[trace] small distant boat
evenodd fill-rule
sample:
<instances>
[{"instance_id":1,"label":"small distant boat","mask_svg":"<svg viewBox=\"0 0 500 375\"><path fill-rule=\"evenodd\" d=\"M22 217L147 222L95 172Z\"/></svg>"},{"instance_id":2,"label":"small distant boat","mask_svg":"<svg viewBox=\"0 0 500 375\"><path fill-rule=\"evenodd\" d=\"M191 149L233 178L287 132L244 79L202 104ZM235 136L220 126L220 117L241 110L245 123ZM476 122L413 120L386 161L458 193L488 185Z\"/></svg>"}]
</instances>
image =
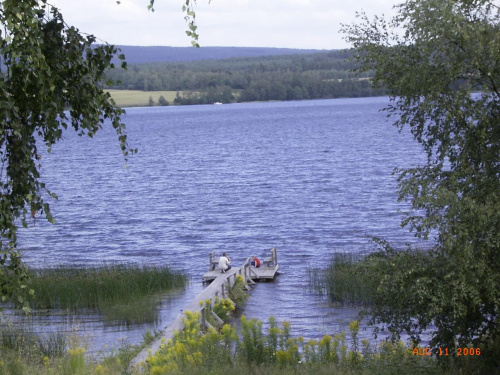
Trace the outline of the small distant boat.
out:
<instances>
[{"instance_id":1,"label":"small distant boat","mask_svg":"<svg viewBox=\"0 0 500 375\"><path fill-rule=\"evenodd\" d=\"M215 102L214 105L221 105L224 103L219 102Z\"/></svg>"}]
</instances>

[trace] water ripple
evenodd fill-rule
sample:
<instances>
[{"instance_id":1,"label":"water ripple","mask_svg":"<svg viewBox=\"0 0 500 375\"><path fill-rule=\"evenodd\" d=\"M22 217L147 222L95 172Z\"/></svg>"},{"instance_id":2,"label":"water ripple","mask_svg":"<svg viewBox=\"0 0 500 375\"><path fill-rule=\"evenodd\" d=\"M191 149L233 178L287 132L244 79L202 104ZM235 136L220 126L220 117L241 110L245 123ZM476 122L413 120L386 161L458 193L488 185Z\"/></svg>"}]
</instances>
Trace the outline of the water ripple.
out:
<instances>
[{"instance_id":1,"label":"water ripple","mask_svg":"<svg viewBox=\"0 0 500 375\"><path fill-rule=\"evenodd\" d=\"M330 254L335 251L356 252L371 250L369 235L384 236L401 244L415 239L400 225L401 216L397 211L406 207L396 200L396 177L391 175L394 168L415 165L424 161L422 151L407 133L399 134L379 109L388 103L386 98L371 98L275 103L252 103L235 105L129 109L125 119L131 145L139 149L139 154L131 157L125 166L113 130L105 129L93 139L85 139L68 132L63 142L53 147L52 153L43 155L41 172L49 187L60 196L52 205L57 224L50 225L40 220L28 228L20 230L20 241L27 261L35 264L74 263L83 264L104 261L124 261L142 264L174 264L195 280L183 296L190 296L201 288L199 280L207 268L207 256L212 250L229 252L236 265L253 253L264 257L271 247L277 246L282 273L274 283L258 285L246 310L247 315L265 320L271 315L290 321L299 334L311 337L334 330L353 311L325 306L322 300L307 294L305 269L324 266ZM171 312L163 315L161 325L167 325ZM173 307L174 312L181 309L186 297ZM104 333L94 324L92 328L100 338ZM133 331L127 331L127 335L138 336Z\"/></svg>"}]
</instances>

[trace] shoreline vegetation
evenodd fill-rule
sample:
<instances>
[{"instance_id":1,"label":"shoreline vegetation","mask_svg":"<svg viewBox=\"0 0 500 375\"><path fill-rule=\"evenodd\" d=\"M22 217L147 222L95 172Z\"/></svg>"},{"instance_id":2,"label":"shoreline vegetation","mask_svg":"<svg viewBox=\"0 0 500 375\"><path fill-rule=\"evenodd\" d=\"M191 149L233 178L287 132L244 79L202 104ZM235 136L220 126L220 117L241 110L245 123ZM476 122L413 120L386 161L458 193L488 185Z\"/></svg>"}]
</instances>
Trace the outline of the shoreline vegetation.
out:
<instances>
[{"instance_id":1,"label":"shoreline vegetation","mask_svg":"<svg viewBox=\"0 0 500 375\"><path fill-rule=\"evenodd\" d=\"M164 106L172 105L176 96L176 91L151 91L127 90L107 89L111 96L111 97L119 107L123 108L136 107L161 106L162 101ZM165 99L166 103L161 100L161 96Z\"/></svg>"},{"instance_id":2,"label":"shoreline vegetation","mask_svg":"<svg viewBox=\"0 0 500 375\"><path fill-rule=\"evenodd\" d=\"M129 325L155 322L158 317L158 304L165 297L185 287L189 281L184 274L167 266L136 265L125 263L103 263L85 267L61 266L36 269L30 269L30 279L27 287L36 291L30 302L33 317L39 314L45 315L63 310L69 315L94 309L100 313L104 321ZM21 374L64 374L124 374L129 362L141 349L153 340L155 335L147 330L143 335L143 343L135 345L125 344L117 350L106 353L97 353L95 357L87 355L86 339L76 334L67 334L55 331L47 334L34 333L32 324L18 325L2 320L1 308L12 308L11 304L0 304L0 375Z\"/></svg>"},{"instance_id":3,"label":"shoreline vegetation","mask_svg":"<svg viewBox=\"0 0 500 375\"><path fill-rule=\"evenodd\" d=\"M287 99L247 100L241 101L241 90L231 91L229 95L230 99L221 98L220 96L211 94L207 92L197 91L148 91L134 90L106 89L118 107L123 108L168 106L189 105L203 105L226 104L248 102L276 102L300 100L310 100L348 98L375 96L385 96L386 94L382 91L378 91L372 95L340 95L332 97L305 98ZM359 79L364 81L369 82L368 79Z\"/></svg>"},{"instance_id":4,"label":"shoreline vegetation","mask_svg":"<svg viewBox=\"0 0 500 375\"><path fill-rule=\"evenodd\" d=\"M374 72L368 72L360 74L352 73L356 65L348 59L352 56L352 51L340 50L307 54L301 54L180 62L158 62L129 64L127 70L111 69L106 72L106 76L109 81L106 88L119 107L183 105L246 102L281 101L380 96L387 94L383 88L374 88L371 82Z\"/></svg>"},{"instance_id":5,"label":"shoreline vegetation","mask_svg":"<svg viewBox=\"0 0 500 375\"><path fill-rule=\"evenodd\" d=\"M349 334L342 332L316 340L307 340L292 335L292 328L287 321L279 323L273 317L269 317L269 328L264 332L260 320L240 317L241 333L228 323L230 314L235 308L244 306L247 296L242 283L239 289L234 287L230 294L237 307L229 300L214 301L212 309L224 322L223 326L213 322L208 328L200 323L199 313L186 313L185 328L149 357L142 370L128 368L128 363L156 337L149 331L144 334L142 343L135 345L126 344L114 352L95 356L88 355L80 337L55 333L42 337L26 329L0 324L0 374L81 374L198 374L215 373L219 375L260 374L393 374L407 373L420 374L452 374L465 367L474 368L479 358L455 358L430 355L428 348L410 347L399 341L375 344L357 337L360 328L359 321L349 323ZM151 267L113 264L79 268L58 267L34 270L31 284L37 291L33 307L39 309L65 308L76 311L81 308L119 309L135 300L150 310L155 308L144 303L144 299L185 286L186 280L183 275L164 267ZM361 293L372 281L384 257L381 252L365 256L348 254L334 254L328 267L320 272L310 271L311 292L324 292L334 303L366 305L371 303L371 292Z\"/></svg>"},{"instance_id":6,"label":"shoreline vegetation","mask_svg":"<svg viewBox=\"0 0 500 375\"><path fill-rule=\"evenodd\" d=\"M431 248L414 248L410 247L406 249L390 249L380 250L369 253L333 253L327 266L322 269L313 269L308 271L309 277L309 287L312 292L326 297L332 305L348 306L371 307L377 300L377 288L383 278L391 277L390 268L399 263L409 265L415 263L424 263L430 261L430 255Z\"/></svg>"},{"instance_id":7,"label":"shoreline vegetation","mask_svg":"<svg viewBox=\"0 0 500 375\"><path fill-rule=\"evenodd\" d=\"M242 331L238 334L237 329L225 323L219 331L212 328L204 331L199 323L199 313L188 313L185 322L187 329L174 335L173 339L165 343L158 352L148 358L143 370L147 374L215 374L219 375L258 374L385 374L444 374L451 373L444 369L430 356L415 356L412 351L401 342L391 343L386 341L379 346L372 346L368 340L359 341L358 334L360 328L357 320L349 324L349 336L344 332L332 336L326 335L318 340L305 340L301 337L296 338L292 337L290 323L285 321L280 324L273 317L269 317L269 328L265 333L262 329L262 322L256 319L248 319L243 315L240 320Z\"/></svg>"},{"instance_id":8,"label":"shoreline vegetation","mask_svg":"<svg viewBox=\"0 0 500 375\"><path fill-rule=\"evenodd\" d=\"M384 373L387 368L405 370L409 369L416 374L440 373L438 363L429 357L414 357L401 342L395 344L385 343L379 347L374 347L366 340L358 342L359 323L355 321L349 325L351 341L349 345L345 332L332 336L325 335L321 340L308 340L292 337L290 324L286 322L279 323L270 316L268 332L263 332L261 321L241 317L241 339L235 327L228 324L230 312L244 305L248 296L244 288L244 283L235 283L230 293L231 300L216 300L211 306L210 301L204 302L225 322L219 326L214 320L208 328L201 324L199 313L186 313L185 328L163 345L160 351L151 355L140 373L151 374L204 374L208 373L227 374L308 374L312 371L324 374L333 372L343 374ZM76 311L82 308L106 309L112 306L120 308L123 304L184 286L185 277L164 267L141 267L121 264L92 266L88 268L60 267L32 270L33 275L30 286L38 290L32 306L39 309L65 308ZM26 329L7 325L0 328L0 374L109 374L138 373L136 369L128 369L128 363L139 351L154 339L153 333L145 332L141 345L125 345L115 352L103 356L89 357L80 338L55 333L42 337Z\"/></svg>"},{"instance_id":9,"label":"shoreline vegetation","mask_svg":"<svg viewBox=\"0 0 500 375\"><path fill-rule=\"evenodd\" d=\"M309 280L309 289L314 293L324 296L334 305L346 306L353 305L362 307L370 305L373 300L374 291L373 274L377 269L376 260L380 253L366 254L338 253L334 253L326 268L308 270Z\"/></svg>"},{"instance_id":10,"label":"shoreline vegetation","mask_svg":"<svg viewBox=\"0 0 500 375\"><path fill-rule=\"evenodd\" d=\"M187 277L183 274L166 266L155 266L137 265L122 263L104 263L85 267L61 266L37 269L30 269L30 278L28 282L28 288L34 290L35 294L29 300L33 315L53 310L65 310L71 313L76 313L80 310L95 309L102 315L104 320L132 324L149 323L157 321L157 306L161 299L168 295L184 288L187 284Z\"/></svg>"}]
</instances>

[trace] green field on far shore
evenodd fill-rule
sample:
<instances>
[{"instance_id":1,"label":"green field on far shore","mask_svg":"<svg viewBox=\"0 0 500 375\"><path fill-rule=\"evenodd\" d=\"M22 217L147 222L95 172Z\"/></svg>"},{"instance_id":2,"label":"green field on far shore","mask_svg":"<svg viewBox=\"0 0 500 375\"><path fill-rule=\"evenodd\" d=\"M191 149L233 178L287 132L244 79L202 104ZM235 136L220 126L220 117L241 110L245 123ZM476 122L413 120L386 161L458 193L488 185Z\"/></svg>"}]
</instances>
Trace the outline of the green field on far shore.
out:
<instances>
[{"instance_id":1,"label":"green field on far shore","mask_svg":"<svg viewBox=\"0 0 500 375\"><path fill-rule=\"evenodd\" d=\"M122 90L108 89L108 91L119 107L138 107L149 106L149 99L151 96L154 101L154 106L159 105L158 101L161 95L172 105L174 100L176 96L177 91L151 91L129 90Z\"/></svg>"}]
</instances>

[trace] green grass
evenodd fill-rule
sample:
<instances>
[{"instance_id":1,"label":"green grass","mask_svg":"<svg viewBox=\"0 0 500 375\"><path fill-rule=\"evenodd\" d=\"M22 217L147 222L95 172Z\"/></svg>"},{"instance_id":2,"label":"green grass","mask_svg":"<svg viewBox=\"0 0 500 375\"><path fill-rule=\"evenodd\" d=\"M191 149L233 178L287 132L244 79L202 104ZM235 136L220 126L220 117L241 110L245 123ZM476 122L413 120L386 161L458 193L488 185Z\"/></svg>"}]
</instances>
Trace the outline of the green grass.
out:
<instances>
[{"instance_id":1,"label":"green grass","mask_svg":"<svg viewBox=\"0 0 500 375\"><path fill-rule=\"evenodd\" d=\"M98 358L86 355L86 350L73 337L64 335L60 333L54 333L47 337L43 337L23 328L19 329L0 325L0 375L69 375L74 374L85 375L89 374L114 375L129 373L126 368L131 359L141 350L144 345L124 345L117 351L111 352L104 356L100 354Z\"/></svg>"},{"instance_id":2,"label":"green grass","mask_svg":"<svg viewBox=\"0 0 500 375\"><path fill-rule=\"evenodd\" d=\"M106 320L120 320L128 324L134 323L150 322L156 320L156 307L159 297L178 289L185 287L187 280L185 276L166 267L141 266L122 264L105 264L86 268L64 267L46 268L32 271L30 286L36 292L31 306L33 310L47 309L67 309L75 311L82 309L95 308L102 312Z\"/></svg>"},{"instance_id":3,"label":"green grass","mask_svg":"<svg viewBox=\"0 0 500 375\"><path fill-rule=\"evenodd\" d=\"M213 329L203 332L199 323L199 314L186 312L189 329L176 333L173 340L165 343L157 353L149 358L142 374L237 375L307 375L311 374L362 375L374 374L387 375L482 374L479 358L466 358L440 363L440 357L416 356L401 342L395 343L383 342L378 345L357 338L359 326L356 321L349 325L349 334L342 333L316 340L306 340L302 338L294 338L291 334L292 329L286 321L281 324L271 317L268 332L262 331L262 323L255 319L242 318L240 335L236 333L236 328L225 325L219 332ZM135 370L127 368L131 359L153 339L153 335L147 331L141 345L125 345L110 354L93 356L87 355L80 342L59 334L55 335L52 344L27 331L16 331L0 325L0 375L28 374L36 375L96 374L100 375L139 374Z\"/></svg>"},{"instance_id":4,"label":"green grass","mask_svg":"<svg viewBox=\"0 0 500 375\"><path fill-rule=\"evenodd\" d=\"M42 337L33 333L26 328L25 327L17 328L8 325L0 327L0 347L2 351L10 351L22 353L31 358L42 357L46 356L53 357L60 357L66 352L67 342L67 338L62 333L58 332L50 334L46 337Z\"/></svg>"},{"instance_id":5,"label":"green grass","mask_svg":"<svg viewBox=\"0 0 500 375\"><path fill-rule=\"evenodd\" d=\"M129 361L154 337L149 334L144 334L144 342L139 345L125 345L110 354L93 356L87 355L85 349L69 337L57 335L55 349L47 351L43 340L26 331L13 332L10 328L0 327L0 375L74 375L163 374L214 375L310 375L369 375L389 375L410 374L415 375L482 374L479 358L468 358L440 364L439 357L413 356L411 350L400 342L395 344L383 342L379 345L371 345L366 339L357 344L358 325L349 324L350 335L342 333L316 340L306 340L290 336L291 326L285 322L279 324L271 318L268 332L262 332L262 324L255 319L242 319L242 337L238 338L235 328L226 326L219 332L212 330L204 334L199 330L197 316L192 314L193 322L192 329L176 334L172 342L168 342L150 359L141 373L128 368Z\"/></svg>"},{"instance_id":6,"label":"green grass","mask_svg":"<svg viewBox=\"0 0 500 375\"><path fill-rule=\"evenodd\" d=\"M186 327L190 328L177 333L154 354L149 357L145 366L145 374L182 374L197 375L211 374L215 375L294 374L335 374L339 375L354 374L414 374L447 374L435 358L413 355L412 350L400 342L394 344L386 342L376 345L370 343L366 340L358 341L359 325L355 320L349 325L350 341L346 332L331 336L327 335L317 341L291 337L291 325L287 321L280 324L271 316L269 323L270 327L265 333L262 329L262 322L252 319L241 318L241 332L238 334L235 328L225 324L219 331L211 328L204 332L198 323L199 313L186 312Z\"/></svg>"},{"instance_id":7,"label":"green grass","mask_svg":"<svg viewBox=\"0 0 500 375\"><path fill-rule=\"evenodd\" d=\"M430 261L429 254L429 248L410 248L402 250L380 251L368 254L334 253L326 269L312 270L309 271L309 278L310 290L317 293L327 295L332 303L346 305L356 305L369 306L375 301L378 288L383 278L391 277L392 267L399 262L402 255L406 255L411 257L412 261L423 263ZM401 267L405 267L405 263L401 263Z\"/></svg>"},{"instance_id":8,"label":"green grass","mask_svg":"<svg viewBox=\"0 0 500 375\"><path fill-rule=\"evenodd\" d=\"M128 107L136 107L149 106L149 99L151 96L157 106L158 102L160 96L162 96L172 105L177 93L176 91L151 91L129 90L121 90L109 89L107 90L115 101L118 106L123 108Z\"/></svg>"},{"instance_id":9,"label":"green grass","mask_svg":"<svg viewBox=\"0 0 500 375\"><path fill-rule=\"evenodd\" d=\"M369 305L373 300L378 278L381 277L379 270L380 263L383 257L382 253L375 253L367 256L359 254L341 253L335 253L332 257L327 267L321 270L310 270L309 275L310 289L315 292L322 294L326 294L332 303L346 305L354 304L359 305Z\"/></svg>"}]
</instances>

